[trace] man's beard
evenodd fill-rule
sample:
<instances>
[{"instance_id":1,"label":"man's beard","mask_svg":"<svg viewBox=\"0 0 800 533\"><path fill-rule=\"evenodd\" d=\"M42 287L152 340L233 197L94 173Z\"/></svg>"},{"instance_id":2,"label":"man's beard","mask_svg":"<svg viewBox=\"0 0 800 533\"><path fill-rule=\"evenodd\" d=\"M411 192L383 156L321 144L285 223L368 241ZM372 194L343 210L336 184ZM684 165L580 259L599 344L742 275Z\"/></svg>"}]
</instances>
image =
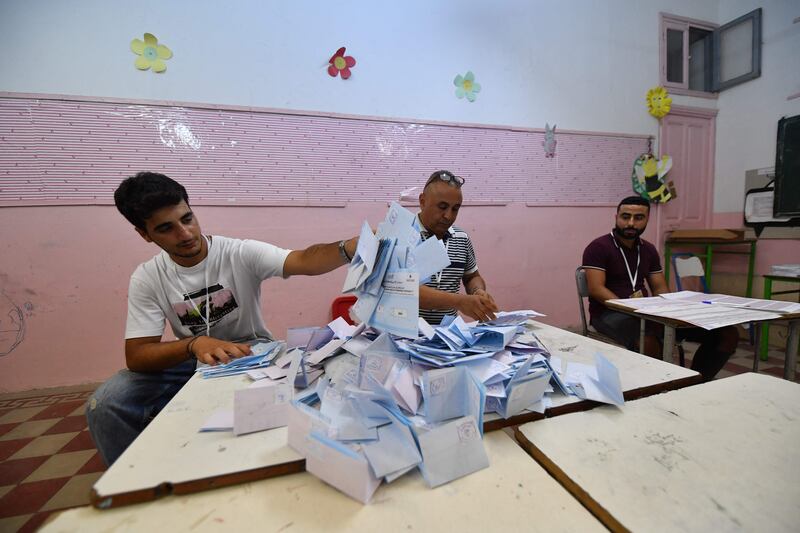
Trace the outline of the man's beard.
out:
<instances>
[{"instance_id":1,"label":"man's beard","mask_svg":"<svg viewBox=\"0 0 800 533\"><path fill-rule=\"evenodd\" d=\"M636 228L626 228L622 229L615 226L613 230L616 235L621 238L628 239L634 239L640 236L644 232L644 228L640 230Z\"/></svg>"}]
</instances>

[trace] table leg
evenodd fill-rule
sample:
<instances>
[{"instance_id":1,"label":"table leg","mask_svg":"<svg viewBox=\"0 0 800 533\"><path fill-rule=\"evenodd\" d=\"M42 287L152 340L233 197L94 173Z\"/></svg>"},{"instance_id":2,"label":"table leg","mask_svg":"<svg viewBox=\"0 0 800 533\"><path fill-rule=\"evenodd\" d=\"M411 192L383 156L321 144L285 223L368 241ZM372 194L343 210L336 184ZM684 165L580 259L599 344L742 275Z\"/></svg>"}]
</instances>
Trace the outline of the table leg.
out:
<instances>
[{"instance_id":1,"label":"table leg","mask_svg":"<svg viewBox=\"0 0 800 533\"><path fill-rule=\"evenodd\" d=\"M800 320L791 320L789 323L789 334L787 340L784 370L784 378L788 380L794 380L797 361L798 344L800 340Z\"/></svg>"},{"instance_id":2,"label":"table leg","mask_svg":"<svg viewBox=\"0 0 800 533\"><path fill-rule=\"evenodd\" d=\"M645 332L646 328L645 327L646 321L643 317L640 320L640 330L639 341L640 339L639 348L639 353L645 354L645 345L644 347L645 339Z\"/></svg>"},{"instance_id":3,"label":"table leg","mask_svg":"<svg viewBox=\"0 0 800 533\"><path fill-rule=\"evenodd\" d=\"M752 294L752 290L754 267L756 247L756 241L753 241L750 246L750 252L748 268L747 286L746 293L746 297L750 298Z\"/></svg>"},{"instance_id":4,"label":"table leg","mask_svg":"<svg viewBox=\"0 0 800 533\"><path fill-rule=\"evenodd\" d=\"M763 334L763 326L764 322L751 322L749 327L753 328L754 342L753 346L754 350L753 367L753 372L758 372L759 361L760 357L760 339Z\"/></svg>"},{"instance_id":5,"label":"table leg","mask_svg":"<svg viewBox=\"0 0 800 533\"><path fill-rule=\"evenodd\" d=\"M675 328L671 326L664 324L664 334L663 345L662 360L666 361L668 362L672 360L675 341Z\"/></svg>"},{"instance_id":6,"label":"table leg","mask_svg":"<svg viewBox=\"0 0 800 533\"><path fill-rule=\"evenodd\" d=\"M755 345L759 347L759 356L762 361L766 361L768 358L769 330L769 324L765 323L761 329L760 344ZM764 292L763 296L765 300L770 300L772 293L772 279L764 276Z\"/></svg>"},{"instance_id":7,"label":"table leg","mask_svg":"<svg viewBox=\"0 0 800 533\"><path fill-rule=\"evenodd\" d=\"M671 258L672 252L670 244L665 243L664 266L664 271L666 283L669 289L670 268L671 264Z\"/></svg>"}]
</instances>

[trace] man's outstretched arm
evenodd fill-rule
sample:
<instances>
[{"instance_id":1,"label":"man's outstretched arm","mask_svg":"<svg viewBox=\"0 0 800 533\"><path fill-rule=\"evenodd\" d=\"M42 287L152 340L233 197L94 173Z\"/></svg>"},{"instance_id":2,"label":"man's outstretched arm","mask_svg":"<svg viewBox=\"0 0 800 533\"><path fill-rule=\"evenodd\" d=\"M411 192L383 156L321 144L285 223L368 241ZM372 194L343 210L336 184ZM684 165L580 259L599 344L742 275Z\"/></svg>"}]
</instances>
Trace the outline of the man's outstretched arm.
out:
<instances>
[{"instance_id":1,"label":"man's outstretched arm","mask_svg":"<svg viewBox=\"0 0 800 533\"><path fill-rule=\"evenodd\" d=\"M303 250L293 250L287 257L284 263L283 270L284 276L299 275L320 275L331 271L347 263L347 259L343 257L339 247L339 242L324 244L315 244ZM348 257L352 258L356 251L358 236L345 241L344 248Z\"/></svg>"}]
</instances>

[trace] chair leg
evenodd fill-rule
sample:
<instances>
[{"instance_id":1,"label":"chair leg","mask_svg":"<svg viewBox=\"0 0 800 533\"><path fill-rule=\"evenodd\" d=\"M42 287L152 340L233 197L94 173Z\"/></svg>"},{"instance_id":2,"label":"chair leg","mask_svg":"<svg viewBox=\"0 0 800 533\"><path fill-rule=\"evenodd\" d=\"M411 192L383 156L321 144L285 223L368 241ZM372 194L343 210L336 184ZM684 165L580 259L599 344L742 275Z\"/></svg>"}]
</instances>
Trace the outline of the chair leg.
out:
<instances>
[{"instance_id":1,"label":"chair leg","mask_svg":"<svg viewBox=\"0 0 800 533\"><path fill-rule=\"evenodd\" d=\"M685 354L683 346L679 343L677 346L679 357L679 362L680 366L685 367Z\"/></svg>"}]
</instances>

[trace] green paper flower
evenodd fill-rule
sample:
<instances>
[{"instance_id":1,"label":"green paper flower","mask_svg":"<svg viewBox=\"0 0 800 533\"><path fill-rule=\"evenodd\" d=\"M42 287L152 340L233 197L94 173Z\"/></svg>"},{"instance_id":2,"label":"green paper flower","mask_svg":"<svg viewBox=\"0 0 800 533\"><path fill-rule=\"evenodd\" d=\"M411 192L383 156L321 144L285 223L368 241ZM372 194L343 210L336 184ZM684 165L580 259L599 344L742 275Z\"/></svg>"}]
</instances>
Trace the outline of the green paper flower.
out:
<instances>
[{"instance_id":1,"label":"green paper flower","mask_svg":"<svg viewBox=\"0 0 800 533\"><path fill-rule=\"evenodd\" d=\"M457 75L453 82L456 87L455 95L460 99L466 97L469 102L474 102L476 97L476 93L480 92L481 88L480 84L474 81L475 77L471 71L469 71L462 77L461 75Z\"/></svg>"}]
</instances>

